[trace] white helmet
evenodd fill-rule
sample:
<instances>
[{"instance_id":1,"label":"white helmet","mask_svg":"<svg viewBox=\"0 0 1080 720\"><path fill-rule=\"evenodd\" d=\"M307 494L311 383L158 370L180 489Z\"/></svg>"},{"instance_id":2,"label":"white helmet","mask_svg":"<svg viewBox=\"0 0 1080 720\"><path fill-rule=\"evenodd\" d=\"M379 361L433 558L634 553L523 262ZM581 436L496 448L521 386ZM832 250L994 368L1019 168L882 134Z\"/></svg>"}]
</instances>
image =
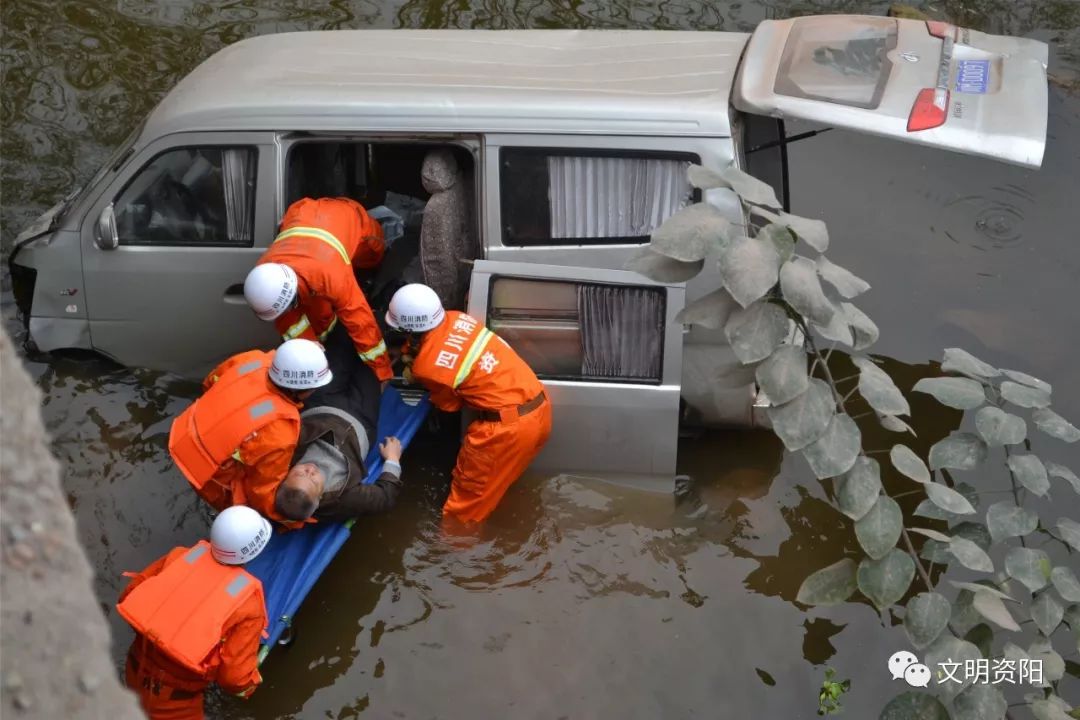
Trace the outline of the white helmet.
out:
<instances>
[{"instance_id":1,"label":"white helmet","mask_svg":"<svg viewBox=\"0 0 1080 720\"><path fill-rule=\"evenodd\" d=\"M396 329L414 332L426 332L438 326L444 320L445 312L437 293L425 284L414 283L405 285L396 291L391 300L385 317L387 324Z\"/></svg>"},{"instance_id":2,"label":"white helmet","mask_svg":"<svg viewBox=\"0 0 1080 720\"><path fill-rule=\"evenodd\" d=\"M324 386L331 382L332 376L323 348L316 342L304 339L293 339L285 342L275 352L273 361L269 371L269 376L272 382L279 387L292 390L310 390Z\"/></svg>"},{"instance_id":3,"label":"white helmet","mask_svg":"<svg viewBox=\"0 0 1080 720\"><path fill-rule=\"evenodd\" d=\"M295 271L287 265L278 263L266 263L255 266L248 274L244 284L244 296L258 317L264 320L274 320L289 308L296 296L298 287L298 280Z\"/></svg>"},{"instance_id":4,"label":"white helmet","mask_svg":"<svg viewBox=\"0 0 1080 720\"><path fill-rule=\"evenodd\" d=\"M221 563L231 565L242 565L252 560L261 553L271 539L272 531L271 524L250 506L236 505L225 509L216 517L212 525L210 535L211 552L214 559Z\"/></svg>"}]
</instances>

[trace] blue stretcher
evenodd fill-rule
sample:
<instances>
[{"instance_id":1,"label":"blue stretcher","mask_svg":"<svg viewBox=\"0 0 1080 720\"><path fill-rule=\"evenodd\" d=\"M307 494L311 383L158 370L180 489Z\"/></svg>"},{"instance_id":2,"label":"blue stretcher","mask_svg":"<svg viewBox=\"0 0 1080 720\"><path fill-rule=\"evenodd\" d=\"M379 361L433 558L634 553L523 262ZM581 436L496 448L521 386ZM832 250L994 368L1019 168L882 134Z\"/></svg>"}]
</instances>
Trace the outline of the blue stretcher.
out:
<instances>
[{"instance_id":1,"label":"blue stretcher","mask_svg":"<svg viewBox=\"0 0 1080 720\"><path fill-rule=\"evenodd\" d=\"M288 533L276 533L266 549L244 568L262 581L269 620L268 636L260 646L259 663L263 661L292 622L293 617L315 583L348 538L355 519L342 523L319 522ZM377 442L390 435L400 438L403 448L407 447L423 422L430 408L426 393L416 402L408 402L395 387L387 387L382 396L377 431ZM381 474L383 461L375 442L365 462L368 472L363 483L372 484Z\"/></svg>"}]
</instances>

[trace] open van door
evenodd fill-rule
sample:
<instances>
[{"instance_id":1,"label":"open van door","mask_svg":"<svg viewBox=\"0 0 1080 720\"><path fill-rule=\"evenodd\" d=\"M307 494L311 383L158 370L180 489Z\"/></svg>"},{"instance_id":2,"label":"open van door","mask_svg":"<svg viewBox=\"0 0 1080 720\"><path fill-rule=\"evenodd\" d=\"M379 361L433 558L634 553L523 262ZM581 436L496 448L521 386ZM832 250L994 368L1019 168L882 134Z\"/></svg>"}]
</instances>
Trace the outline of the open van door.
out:
<instances>
[{"instance_id":1,"label":"open van door","mask_svg":"<svg viewBox=\"0 0 1080 720\"><path fill-rule=\"evenodd\" d=\"M1034 40L995 36L943 23L881 17L836 15L761 22L748 42L733 92L733 104L743 112L786 118L795 118L1039 168L1044 152L1047 123L1047 44Z\"/></svg>"},{"instance_id":2,"label":"open van door","mask_svg":"<svg viewBox=\"0 0 1080 720\"><path fill-rule=\"evenodd\" d=\"M657 284L635 273L617 270L478 260L473 267L468 312L505 340L531 367L544 384L553 406L553 428L549 441L532 466L556 470L643 475L674 475L676 462L682 366L682 326L674 319L685 303L684 284Z\"/></svg>"}]
</instances>

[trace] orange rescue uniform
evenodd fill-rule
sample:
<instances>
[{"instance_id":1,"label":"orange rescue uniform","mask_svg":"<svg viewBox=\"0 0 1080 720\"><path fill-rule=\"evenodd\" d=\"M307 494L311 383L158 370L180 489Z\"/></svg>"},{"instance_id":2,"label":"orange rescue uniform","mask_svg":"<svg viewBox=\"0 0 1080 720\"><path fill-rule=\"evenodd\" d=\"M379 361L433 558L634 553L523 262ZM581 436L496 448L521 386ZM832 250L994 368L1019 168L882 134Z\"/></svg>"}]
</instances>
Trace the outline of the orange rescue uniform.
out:
<instances>
[{"instance_id":1,"label":"orange rescue uniform","mask_svg":"<svg viewBox=\"0 0 1080 720\"><path fill-rule=\"evenodd\" d=\"M535 374L508 344L469 315L456 311L447 311L443 323L424 335L411 367L412 376L429 390L431 403L442 410L453 412L467 406L480 411L480 418L469 425L453 471L450 494L443 507L444 513L464 522L482 521L493 511L511 484L520 476L543 447L551 431L551 407Z\"/></svg>"},{"instance_id":2,"label":"orange rescue uniform","mask_svg":"<svg viewBox=\"0 0 1080 720\"><path fill-rule=\"evenodd\" d=\"M389 380L393 375L380 329L356 279L353 268L371 268L380 262L385 251L381 224L370 218L359 203L347 198L304 198L292 204L286 212L278 235L259 263L282 263L292 268L298 277L297 305L275 319L275 326L285 340L297 338L324 341L339 320L343 323L359 355L372 369L380 381Z\"/></svg>"},{"instance_id":3,"label":"orange rescue uniform","mask_svg":"<svg viewBox=\"0 0 1080 720\"><path fill-rule=\"evenodd\" d=\"M128 653L125 670L126 683L138 695L143 708L151 720L203 720L203 692L214 681L227 692L249 696L262 680L258 670L258 645L268 623L261 582L238 566L221 565L212 558L208 542L202 541L192 548L177 547L138 574L128 574L133 579L121 594L117 610L136 629L136 637Z\"/></svg>"},{"instance_id":4,"label":"orange rescue uniform","mask_svg":"<svg viewBox=\"0 0 1080 720\"><path fill-rule=\"evenodd\" d=\"M275 497L278 487L287 475L300 432L299 403L292 400L270 380L268 374L275 352L249 351L232 357L211 371L202 384L207 391L175 419L170 430L169 449L173 460L201 497L218 511L235 504L249 505L264 515L293 528L304 525L286 519L275 510Z\"/></svg>"}]
</instances>

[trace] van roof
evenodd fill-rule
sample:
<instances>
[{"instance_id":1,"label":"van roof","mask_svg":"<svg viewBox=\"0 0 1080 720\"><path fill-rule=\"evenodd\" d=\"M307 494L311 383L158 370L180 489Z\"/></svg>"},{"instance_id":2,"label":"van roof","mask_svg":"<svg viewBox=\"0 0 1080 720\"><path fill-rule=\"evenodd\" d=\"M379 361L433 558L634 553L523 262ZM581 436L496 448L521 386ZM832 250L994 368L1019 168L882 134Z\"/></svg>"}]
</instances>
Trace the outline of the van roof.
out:
<instances>
[{"instance_id":1,"label":"van roof","mask_svg":"<svg viewBox=\"0 0 1080 720\"><path fill-rule=\"evenodd\" d=\"M730 136L730 91L739 60L749 35L741 33L679 31L553 30L336 30L265 35L240 41L211 56L175 86L149 115L144 136L155 137L178 131L237 130L530 132L667 135Z\"/></svg>"}]
</instances>

